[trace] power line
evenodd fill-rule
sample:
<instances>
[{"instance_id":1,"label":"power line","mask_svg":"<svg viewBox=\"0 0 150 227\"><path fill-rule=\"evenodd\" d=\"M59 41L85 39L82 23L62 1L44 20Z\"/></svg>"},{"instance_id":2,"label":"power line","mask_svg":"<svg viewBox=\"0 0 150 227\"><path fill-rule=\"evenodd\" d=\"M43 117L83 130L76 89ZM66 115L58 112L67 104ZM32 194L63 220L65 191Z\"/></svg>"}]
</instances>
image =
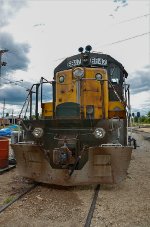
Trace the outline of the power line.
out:
<instances>
[{"instance_id":1,"label":"power line","mask_svg":"<svg viewBox=\"0 0 150 227\"><path fill-rule=\"evenodd\" d=\"M111 25L111 26L115 26L115 25L124 23L136 20L140 18L141 18L145 17L150 16L150 12L149 14L146 14L132 18L127 20L121 21L117 23ZM61 57L63 58L55 59L54 62L62 60L63 60L67 57ZM108 27L110 27L109 25ZM137 35L137 37L138 37L138 36ZM106 43L106 45L107 45L107 44ZM101 45L101 47L102 47L102 46ZM95 52L95 51L94 50L94 52Z\"/></svg>"},{"instance_id":2,"label":"power line","mask_svg":"<svg viewBox=\"0 0 150 227\"><path fill-rule=\"evenodd\" d=\"M134 36L121 40L119 40L115 42L102 45L97 47L98 48L112 45L123 42L136 38L149 34L150 34L150 32L148 32ZM61 58L54 61L63 60L67 57L65 57ZM98 51L91 51L93 52L97 52L100 53Z\"/></svg>"},{"instance_id":3,"label":"power line","mask_svg":"<svg viewBox=\"0 0 150 227\"><path fill-rule=\"evenodd\" d=\"M136 17L126 20L122 21L116 24L120 24L132 21L137 20L137 19L149 16L150 14L146 14L144 15L143 15Z\"/></svg>"},{"instance_id":4,"label":"power line","mask_svg":"<svg viewBox=\"0 0 150 227\"><path fill-rule=\"evenodd\" d=\"M134 36L121 40L119 40L115 42L102 45L97 48L102 47L103 47L112 45L126 41L139 37L149 34L150 34L150 32L148 32Z\"/></svg>"},{"instance_id":5,"label":"power line","mask_svg":"<svg viewBox=\"0 0 150 227\"><path fill-rule=\"evenodd\" d=\"M20 81L12 81L8 79L2 77L2 79L6 80L7 81L8 81L14 85L16 85L22 87L26 89L28 89L28 88L22 85L16 83Z\"/></svg>"}]
</instances>

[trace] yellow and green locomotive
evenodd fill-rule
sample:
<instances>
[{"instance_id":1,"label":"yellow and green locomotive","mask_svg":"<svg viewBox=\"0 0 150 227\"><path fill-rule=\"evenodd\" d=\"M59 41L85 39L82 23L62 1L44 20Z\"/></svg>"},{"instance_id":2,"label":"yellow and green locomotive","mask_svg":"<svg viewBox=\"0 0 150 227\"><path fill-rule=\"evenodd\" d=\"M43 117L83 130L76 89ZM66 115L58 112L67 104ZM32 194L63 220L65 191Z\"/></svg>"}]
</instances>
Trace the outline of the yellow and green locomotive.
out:
<instances>
[{"instance_id":1,"label":"yellow and green locomotive","mask_svg":"<svg viewBox=\"0 0 150 227\"><path fill-rule=\"evenodd\" d=\"M131 157L132 147L128 145L127 126L128 128L128 110L130 106L129 97L129 85L125 84L125 80L128 75L122 64L110 56L105 54L91 52L91 46L86 46L85 51L79 47L79 54L67 58L63 61L55 68L53 81L49 81L42 78L39 84L34 84L29 92L28 96L30 111L29 109L30 117L21 121L22 126L24 130L22 141L12 145L16 157L18 170L23 176L34 180L38 182L61 185L76 185L87 184L108 183L110 184L119 182L125 178ZM44 87L45 84L50 86L53 98L51 102L43 102L43 96L45 94ZM42 113L39 115L39 102L41 102ZM33 119L33 106L35 106L35 116ZM35 100L32 98L35 93Z\"/></svg>"}]
</instances>

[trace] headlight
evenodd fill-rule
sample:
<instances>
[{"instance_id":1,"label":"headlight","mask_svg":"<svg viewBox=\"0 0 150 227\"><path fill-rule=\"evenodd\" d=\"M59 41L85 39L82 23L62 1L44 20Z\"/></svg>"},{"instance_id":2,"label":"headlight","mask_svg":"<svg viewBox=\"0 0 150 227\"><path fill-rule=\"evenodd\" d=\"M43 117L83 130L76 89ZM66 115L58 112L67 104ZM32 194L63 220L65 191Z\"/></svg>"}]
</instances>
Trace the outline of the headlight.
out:
<instances>
[{"instance_id":1,"label":"headlight","mask_svg":"<svg viewBox=\"0 0 150 227\"><path fill-rule=\"evenodd\" d=\"M35 128L32 133L33 134L35 138L41 138L43 135L43 129L41 128Z\"/></svg>"},{"instance_id":2,"label":"headlight","mask_svg":"<svg viewBox=\"0 0 150 227\"><path fill-rule=\"evenodd\" d=\"M73 75L75 79L81 79L84 75L84 70L81 68L75 68L73 72Z\"/></svg>"},{"instance_id":3,"label":"headlight","mask_svg":"<svg viewBox=\"0 0 150 227\"><path fill-rule=\"evenodd\" d=\"M64 76L60 76L59 78L59 82L62 83L64 82L65 77Z\"/></svg>"},{"instance_id":4,"label":"headlight","mask_svg":"<svg viewBox=\"0 0 150 227\"><path fill-rule=\"evenodd\" d=\"M95 76L96 80L98 81L102 80L102 75L99 73L98 72Z\"/></svg>"},{"instance_id":5,"label":"headlight","mask_svg":"<svg viewBox=\"0 0 150 227\"><path fill-rule=\"evenodd\" d=\"M105 130L102 128L96 128L94 132L94 135L95 137L100 139L104 137L105 135Z\"/></svg>"}]
</instances>

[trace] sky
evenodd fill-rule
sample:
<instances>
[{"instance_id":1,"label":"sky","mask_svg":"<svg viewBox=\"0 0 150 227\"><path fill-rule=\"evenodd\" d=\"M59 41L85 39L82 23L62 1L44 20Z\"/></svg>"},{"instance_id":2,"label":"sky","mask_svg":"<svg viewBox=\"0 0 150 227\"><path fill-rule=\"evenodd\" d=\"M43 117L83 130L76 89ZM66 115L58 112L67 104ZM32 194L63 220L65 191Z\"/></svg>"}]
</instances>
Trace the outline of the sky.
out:
<instances>
[{"instance_id":1,"label":"sky","mask_svg":"<svg viewBox=\"0 0 150 227\"><path fill-rule=\"evenodd\" d=\"M150 111L150 0L96 0L71 1L57 0L53 1L49 0L32 0L28 1L24 0L0 0L0 49L8 49L9 51L2 55L2 61L8 62L6 66L1 68L0 89L0 116L2 115L5 98L5 113L19 113L27 95L27 91L33 83L39 82L41 77L52 80L54 68L64 59L77 53L80 46L84 47L90 44L92 47L92 51L101 52L108 54L123 64L129 75L127 81L130 85L131 91L131 102L132 112L136 112L140 111L143 115ZM50 94L48 89L45 98Z\"/></svg>"}]
</instances>

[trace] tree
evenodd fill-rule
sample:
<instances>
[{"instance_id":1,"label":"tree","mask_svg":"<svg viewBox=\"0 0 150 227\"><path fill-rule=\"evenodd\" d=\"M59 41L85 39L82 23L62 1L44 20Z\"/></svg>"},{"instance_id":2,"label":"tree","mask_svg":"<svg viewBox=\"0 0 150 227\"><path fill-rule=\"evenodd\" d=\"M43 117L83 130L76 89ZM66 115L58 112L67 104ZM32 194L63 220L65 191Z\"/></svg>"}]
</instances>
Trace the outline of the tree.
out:
<instances>
[{"instance_id":1,"label":"tree","mask_svg":"<svg viewBox=\"0 0 150 227\"><path fill-rule=\"evenodd\" d=\"M150 117L150 110L147 115L148 117L149 119Z\"/></svg>"}]
</instances>

